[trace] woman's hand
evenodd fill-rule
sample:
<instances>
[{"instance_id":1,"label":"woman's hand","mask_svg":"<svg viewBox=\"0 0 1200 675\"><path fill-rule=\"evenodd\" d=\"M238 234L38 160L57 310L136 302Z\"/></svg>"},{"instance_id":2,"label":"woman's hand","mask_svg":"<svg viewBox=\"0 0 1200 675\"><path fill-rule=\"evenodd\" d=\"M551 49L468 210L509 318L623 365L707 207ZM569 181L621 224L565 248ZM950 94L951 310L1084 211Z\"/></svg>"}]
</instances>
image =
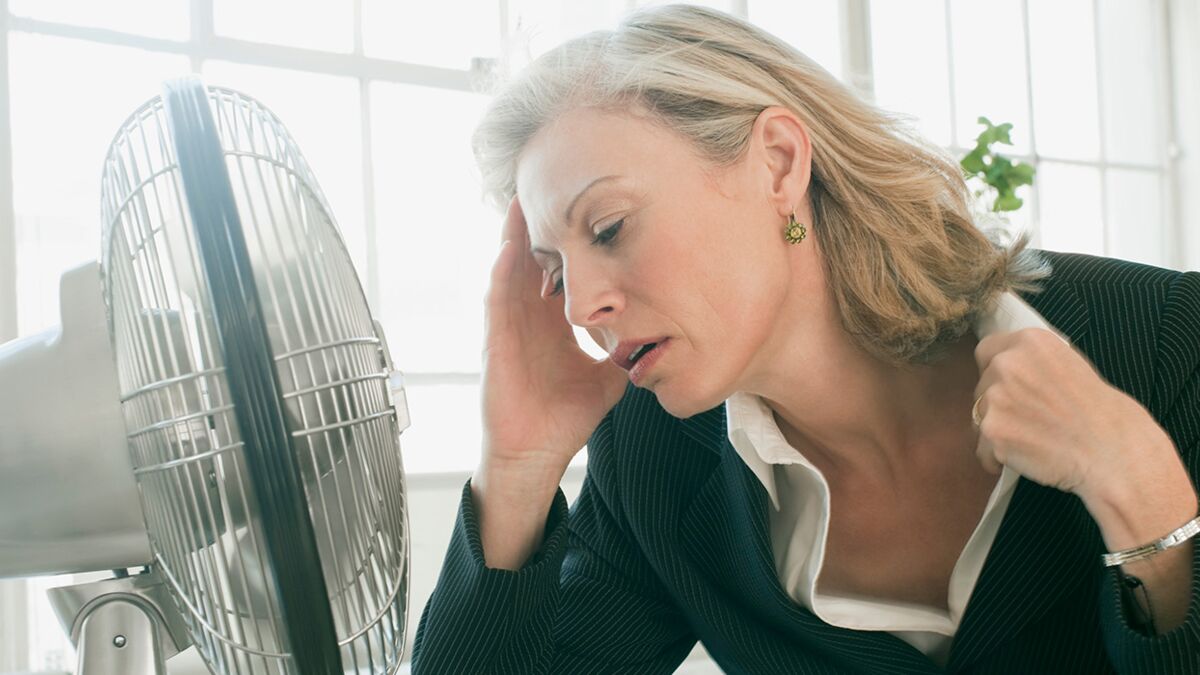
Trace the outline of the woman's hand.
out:
<instances>
[{"instance_id":1,"label":"woman's hand","mask_svg":"<svg viewBox=\"0 0 1200 675\"><path fill-rule=\"evenodd\" d=\"M543 273L532 256L526 223L517 198L512 199L504 225L501 249L494 264L485 304L485 340L481 386L483 441L481 463L470 481L485 563L488 567L515 570L525 564L542 543L548 511L569 462L625 391L625 371L608 360L596 361L580 348L564 313L564 296L542 297Z\"/></svg>"},{"instance_id":2,"label":"woman's hand","mask_svg":"<svg viewBox=\"0 0 1200 675\"><path fill-rule=\"evenodd\" d=\"M574 455L580 450L605 414L615 405L624 392L627 379L625 372L609 360L596 361L579 347L565 315L563 295L542 297L543 272L531 255L527 224L517 198L510 203L502 235L504 243L494 265L486 301L486 327L482 382L482 405L484 440L484 462L493 465L542 466L561 475Z\"/></svg>"},{"instance_id":3,"label":"woman's hand","mask_svg":"<svg viewBox=\"0 0 1200 675\"><path fill-rule=\"evenodd\" d=\"M1168 435L1138 401L1104 381L1086 358L1050 330L1032 328L985 337L974 351L981 378L975 389L980 434L976 453L986 469L997 474L1003 464L1035 482L1074 493L1087 500L1141 475L1162 474L1165 469L1184 469Z\"/></svg>"},{"instance_id":4,"label":"woman's hand","mask_svg":"<svg viewBox=\"0 0 1200 675\"><path fill-rule=\"evenodd\" d=\"M1197 513L1197 496L1184 464L1169 435L1136 400L1104 381L1085 358L1051 331L1033 328L985 337L974 352L981 375L976 391L979 432L977 453L984 466L995 473L1005 464L1030 480L1077 494L1096 522L1109 552L1150 543L1185 523ZM1155 599L1153 609L1158 630L1168 630L1184 621L1189 601L1192 553L1190 544L1123 567L1126 573L1138 576Z\"/></svg>"}]
</instances>

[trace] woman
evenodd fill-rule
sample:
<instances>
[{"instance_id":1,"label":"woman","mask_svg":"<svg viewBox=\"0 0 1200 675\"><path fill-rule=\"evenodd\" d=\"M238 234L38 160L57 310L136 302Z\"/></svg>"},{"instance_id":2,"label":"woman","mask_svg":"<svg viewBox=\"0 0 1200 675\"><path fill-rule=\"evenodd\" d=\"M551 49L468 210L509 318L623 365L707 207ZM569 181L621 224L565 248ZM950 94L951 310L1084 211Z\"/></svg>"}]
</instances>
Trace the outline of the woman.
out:
<instances>
[{"instance_id":1,"label":"woman","mask_svg":"<svg viewBox=\"0 0 1200 675\"><path fill-rule=\"evenodd\" d=\"M1045 254L994 243L972 223L958 167L857 98L801 54L746 23L709 10L671 6L633 16L614 33L582 37L542 57L494 100L475 138L487 192L509 208L488 297L483 386L484 458L467 486L440 582L422 617L412 660L415 673L663 673L673 671L699 638L726 672L1200 672L1200 607L1194 547L1185 527L1198 514L1194 480L1200 459L1200 276L1084 256ZM571 458L586 442L589 474L569 516L558 484ZM1101 556L1157 541L1172 531L1182 543L1108 568ZM612 357L596 363L576 346L570 324L585 328Z\"/></svg>"}]
</instances>

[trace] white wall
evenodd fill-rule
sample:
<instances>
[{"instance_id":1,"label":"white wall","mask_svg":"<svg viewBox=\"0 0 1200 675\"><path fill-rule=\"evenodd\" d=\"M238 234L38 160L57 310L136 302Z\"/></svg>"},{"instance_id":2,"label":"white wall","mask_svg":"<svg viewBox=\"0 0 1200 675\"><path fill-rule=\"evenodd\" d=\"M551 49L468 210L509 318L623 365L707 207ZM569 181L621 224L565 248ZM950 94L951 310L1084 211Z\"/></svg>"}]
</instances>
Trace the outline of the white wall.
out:
<instances>
[{"instance_id":1,"label":"white wall","mask_svg":"<svg viewBox=\"0 0 1200 675\"><path fill-rule=\"evenodd\" d=\"M1200 32L1200 4L1192 0L1171 0L1169 6L1172 59L1175 101L1174 110L1177 153L1176 162L1177 210L1179 226L1178 241L1182 253L1180 262L1183 269L1200 270L1200 50L1195 39Z\"/></svg>"}]
</instances>

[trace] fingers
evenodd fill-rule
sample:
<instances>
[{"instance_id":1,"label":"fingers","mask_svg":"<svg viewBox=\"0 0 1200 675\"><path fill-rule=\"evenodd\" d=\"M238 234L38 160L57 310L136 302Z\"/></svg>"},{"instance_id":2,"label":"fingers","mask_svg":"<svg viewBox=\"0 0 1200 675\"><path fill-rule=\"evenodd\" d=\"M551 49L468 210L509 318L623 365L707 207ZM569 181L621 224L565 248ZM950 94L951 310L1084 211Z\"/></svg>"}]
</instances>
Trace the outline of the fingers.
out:
<instances>
[{"instance_id":1,"label":"fingers","mask_svg":"<svg viewBox=\"0 0 1200 675\"><path fill-rule=\"evenodd\" d=\"M1011 347L1019 337L1019 332L1008 332L1004 333L995 333L987 336L978 342L974 352L975 359L980 373L984 373L995 356Z\"/></svg>"},{"instance_id":2,"label":"fingers","mask_svg":"<svg viewBox=\"0 0 1200 675\"><path fill-rule=\"evenodd\" d=\"M503 332L509 328L509 305L513 291L512 279L517 259L517 247L512 240L506 240L502 243L492 268L485 300L485 323L489 328L489 332Z\"/></svg>"},{"instance_id":3,"label":"fingers","mask_svg":"<svg viewBox=\"0 0 1200 675\"><path fill-rule=\"evenodd\" d=\"M1003 465L996 459L993 449L991 445L981 433L976 450L976 456L985 470L990 474L997 475L1001 473Z\"/></svg>"},{"instance_id":4,"label":"fingers","mask_svg":"<svg viewBox=\"0 0 1200 675\"><path fill-rule=\"evenodd\" d=\"M977 432L977 445L975 451L977 458L986 471L993 474L999 473L1001 469L1001 464L995 455L992 443L984 432L983 425L987 405L986 394L978 393L972 408L972 420Z\"/></svg>"},{"instance_id":5,"label":"fingers","mask_svg":"<svg viewBox=\"0 0 1200 675\"><path fill-rule=\"evenodd\" d=\"M490 334L497 335L512 329L531 326L530 320L539 325L545 320L547 311L561 319L565 329L569 331L569 326L565 324L565 297L545 297L546 275L529 250L529 239L526 221L518 199L515 195L510 204L502 227L503 235L501 247L494 262L485 301L485 321Z\"/></svg>"},{"instance_id":6,"label":"fingers","mask_svg":"<svg viewBox=\"0 0 1200 675\"><path fill-rule=\"evenodd\" d=\"M1030 358L1028 341L1042 338L1027 331L1036 329L1021 331L993 334L980 341L975 352L980 377L974 389L974 399L980 402L975 406L981 420L990 402L994 404L998 399L1009 400L1013 397L1030 396L1029 383L1031 378L1040 379L1051 376L1046 366L1038 366Z\"/></svg>"},{"instance_id":7,"label":"fingers","mask_svg":"<svg viewBox=\"0 0 1200 675\"><path fill-rule=\"evenodd\" d=\"M527 226L518 198L515 195L510 202L507 211L501 235L502 241L508 240L513 241L517 241L521 238L526 236Z\"/></svg>"},{"instance_id":8,"label":"fingers","mask_svg":"<svg viewBox=\"0 0 1200 675\"><path fill-rule=\"evenodd\" d=\"M514 195L508 207L502 230L501 238L502 242L511 242L517 253L514 258L514 265L517 278L523 275L526 268L524 258L527 254L527 227L523 212L520 206L519 199ZM512 278L512 274L505 277Z\"/></svg>"},{"instance_id":9,"label":"fingers","mask_svg":"<svg viewBox=\"0 0 1200 675\"><path fill-rule=\"evenodd\" d=\"M1042 353L1057 354L1062 352L1065 345L1068 351L1077 353L1066 338L1051 329L1041 328L1025 328L1016 331L992 334L980 340L975 350L975 358L981 374L990 365L995 357L1004 352L1019 346L1024 350L1032 350Z\"/></svg>"},{"instance_id":10,"label":"fingers","mask_svg":"<svg viewBox=\"0 0 1200 675\"><path fill-rule=\"evenodd\" d=\"M980 375L979 380L974 390L975 402L972 409L972 415L978 434L978 438L975 453L984 470L993 475L1001 474L1003 464L996 457L994 445L985 432L985 425L988 408L988 392L996 383L998 375L996 369L990 367L995 357L1013 346L1017 332L991 334L980 341L975 350L975 357Z\"/></svg>"},{"instance_id":11,"label":"fingers","mask_svg":"<svg viewBox=\"0 0 1200 675\"><path fill-rule=\"evenodd\" d=\"M518 199L515 195L510 202L503 227L502 240L512 241L516 249L515 274L511 276L511 283L521 286L521 293L530 290L542 296L540 289L545 285L544 272L531 253L528 225Z\"/></svg>"}]
</instances>

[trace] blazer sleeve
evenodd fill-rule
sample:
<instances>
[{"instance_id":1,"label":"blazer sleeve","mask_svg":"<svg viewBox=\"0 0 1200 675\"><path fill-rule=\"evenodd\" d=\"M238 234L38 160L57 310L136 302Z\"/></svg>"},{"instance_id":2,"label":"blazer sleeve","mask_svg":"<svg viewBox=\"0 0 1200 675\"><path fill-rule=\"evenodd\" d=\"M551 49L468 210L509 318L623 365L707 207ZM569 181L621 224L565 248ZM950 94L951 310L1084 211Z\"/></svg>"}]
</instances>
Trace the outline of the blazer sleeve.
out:
<instances>
[{"instance_id":1,"label":"blazer sleeve","mask_svg":"<svg viewBox=\"0 0 1200 675\"><path fill-rule=\"evenodd\" d=\"M486 568L469 483L464 488L459 513L437 586L422 614L413 648L412 672L416 675L472 673L557 674L618 673L643 674L672 673L697 641L686 620L665 592L628 531L604 503L590 471L571 512L560 489L549 513L543 545L522 569L514 571Z\"/></svg>"},{"instance_id":2,"label":"blazer sleeve","mask_svg":"<svg viewBox=\"0 0 1200 675\"><path fill-rule=\"evenodd\" d=\"M1171 436L1190 474L1193 486L1200 485L1200 272L1187 272L1179 275L1168 293L1159 332L1156 378L1157 388L1166 392L1161 403L1163 414L1155 416ZM1124 610L1119 578L1115 569L1106 571L1101 591L1101 616L1106 646L1117 672L1124 674L1200 674L1200 541L1193 540L1193 560L1190 604L1184 623L1164 635L1150 636L1131 626Z\"/></svg>"}]
</instances>

